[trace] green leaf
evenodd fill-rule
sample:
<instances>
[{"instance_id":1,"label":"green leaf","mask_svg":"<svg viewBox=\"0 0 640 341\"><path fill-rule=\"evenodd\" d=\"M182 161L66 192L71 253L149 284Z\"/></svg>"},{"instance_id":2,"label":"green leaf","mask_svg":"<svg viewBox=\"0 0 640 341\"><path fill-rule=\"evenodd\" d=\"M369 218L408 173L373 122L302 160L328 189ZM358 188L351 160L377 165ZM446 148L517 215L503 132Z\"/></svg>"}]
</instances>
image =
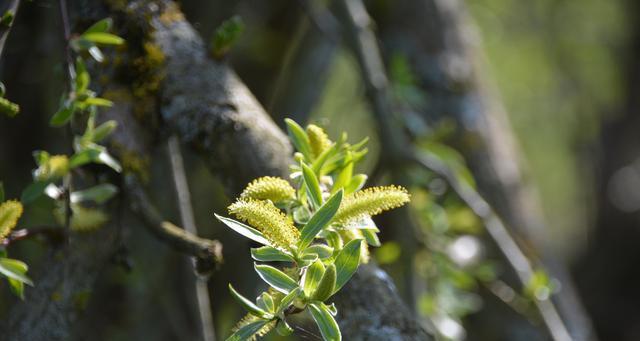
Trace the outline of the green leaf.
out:
<instances>
[{"instance_id":1,"label":"green leaf","mask_svg":"<svg viewBox=\"0 0 640 341\"><path fill-rule=\"evenodd\" d=\"M344 187L345 191L346 194L350 194L355 192L359 190L363 187L365 183L368 178L367 175L363 174L357 174L352 177L348 184Z\"/></svg>"},{"instance_id":2,"label":"green leaf","mask_svg":"<svg viewBox=\"0 0 640 341\"><path fill-rule=\"evenodd\" d=\"M302 168L302 172L308 196L311 200L314 207L318 208L323 204L322 193L319 182L316 176L312 170L304 162L301 164Z\"/></svg>"},{"instance_id":3,"label":"green leaf","mask_svg":"<svg viewBox=\"0 0 640 341\"><path fill-rule=\"evenodd\" d=\"M105 18L95 23L84 32L83 34L92 33L103 33L109 31L112 26L113 22L111 18Z\"/></svg>"},{"instance_id":4,"label":"green leaf","mask_svg":"<svg viewBox=\"0 0 640 341\"><path fill-rule=\"evenodd\" d=\"M9 278L11 278L29 285L33 286L33 282L25 275L29 267L23 262L15 259L5 258L0 258L0 274L2 274Z\"/></svg>"},{"instance_id":5,"label":"green leaf","mask_svg":"<svg viewBox=\"0 0 640 341\"><path fill-rule=\"evenodd\" d=\"M270 243L264 236L261 232L253 228L238 221L228 218L224 217L214 214L217 219L236 232L256 242L260 243L264 245L270 245Z\"/></svg>"},{"instance_id":6,"label":"green leaf","mask_svg":"<svg viewBox=\"0 0 640 341\"><path fill-rule=\"evenodd\" d=\"M301 235L299 245L299 250L304 250L312 241L321 230L328 226L332 219L335 215L339 208L342 200L343 193L342 189L329 198L315 213L301 230Z\"/></svg>"},{"instance_id":7,"label":"green leaf","mask_svg":"<svg viewBox=\"0 0 640 341\"><path fill-rule=\"evenodd\" d=\"M64 107L54 114L50 121L50 125L55 127L59 127L64 125L68 122L69 122L73 115L74 114L75 108L71 107Z\"/></svg>"},{"instance_id":8,"label":"green leaf","mask_svg":"<svg viewBox=\"0 0 640 341\"><path fill-rule=\"evenodd\" d=\"M12 292L21 299L24 300L24 283L18 280L11 278L7 278L8 281Z\"/></svg>"},{"instance_id":9,"label":"green leaf","mask_svg":"<svg viewBox=\"0 0 640 341\"><path fill-rule=\"evenodd\" d=\"M301 291L301 290L298 286L297 288L293 290L283 298L282 299L278 305L277 312L276 310L276 315L280 314L290 306L299 295Z\"/></svg>"},{"instance_id":10,"label":"green leaf","mask_svg":"<svg viewBox=\"0 0 640 341\"><path fill-rule=\"evenodd\" d=\"M98 142L102 140L108 136L116 129L118 124L115 120L110 120L103 123L94 129L91 140L94 142Z\"/></svg>"},{"instance_id":11,"label":"green leaf","mask_svg":"<svg viewBox=\"0 0 640 341\"><path fill-rule=\"evenodd\" d=\"M83 93L87 90L90 83L90 76L86 69L85 65L81 58L78 57L76 60L76 77L75 79L76 89L75 89L77 93Z\"/></svg>"},{"instance_id":12,"label":"green leaf","mask_svg":"<svg viewBox=\"0 0 640 341\"><path fill-rule=\"evenodd\" d=\"M341 333L339 327L337 323L328 309L324 304L320 303L313 303L309 305L311 314L319 329L325 341L341 341Z\"/></svg>"},{"instance_id":13,"label":"green leaf","mask_svg":"<svg viewBox=\"0 0 640 341\"><path fill-rule=\"evenodd\" d=\"M375 229L361 229L361 231L365 239L368 244L375 247L379 247L381 244L376 231Z\"/></svg>"},{"instance_id":14,"label":"green leaf","mask_svg":"<svg viewBox=\"0 0 640 341\"><path fill-rule=\"evenodd\" d=\"M258 300L258 304L259 306L264 308L266 311L270 312L274 312L275 310L275 304L273 298L269 293L265 292L263 292Z\"/></svg>"},{"instance_id":15,"label":"green leaf","mask_svg":"<svg viewBox=\"0 0 640 341\"><path fill-rule=\"evenodd\" d=\"M287 336L292 334L294 330L288 324L285 320L281 319L277 322L276 328L276 332L280 335L283 336Z\"/></svg>"},{"instance_id":16,"label":"green leaf","mask_svg":"<svg viewBox=\"0 0 640 341\"><path fill-rule=\"evenodd\" d=\"M310 298L314 293L325 271L324 264L319 260L317 260L309 266L306 271L302 280L302 286L305 296Z\"/></svg>"},{"instance_id":17,"label":"green leaf","mask_svg":"<svg viewBox=\"0 0 640 341\"><path fill-rule=\"evenodd\" d=\"M273 267L266 265L259 265L255 264L254 267L259 276L267 283L275 289L281 292L286 294L295 289L298 285L295 280L290 277L283 272Z\"/></svg>"},{"instance_id":18,"label":"green leaf","mask_svg":"<svg viewBox=\"0 0 640 341\"><path fill-rule=\"evenodd\" d=\"M294 262L294 258L289 254L279 249L269 246L265 246L258 248L252 248L251 251L252 258L255 260L265 262L279 261L288 262Z\"/></svg>"},{"instance_id":19,"label":"green leaf","mask_svg":"<svg viewBox=\"0 0 640 341\"><path fill-rule=\"evenodd\" d=\"M87 201L92 201L101 204L105 202L114 196L118 192L118 188L111 184L101 184L84 190L78 191L72 193L70 199L72 203L75 203Z\"/></svg>"},{"instance_id":20,"label":"green leaf","mask_svg":"<svg viewBox=\"0 0 640 341\"><path fill-rule=\"evenodd\" d=\"M37 150L39 151L34 151L33 154L34 159L37 165L40 166L47 163L50 158L50 154L48 152Z\"/></svg>"},{"instance_id":21,"label":"green leaf","mask_svg":"<svg viewBox=\"0 0 640 341\"><path fill-rule=\"evenodd\" d=\"M24 204L27 204L32 202L39 197L40 197L49 183L48 181L35 181L28 186L22 193L20 201Z\"/></svg>"},{"instance_id":22,"label":"green leaf","mask_svg":"<svg viewBox=\"0 0 640 341\"><path fill-rule=\"evenodd\" d=\"M75 168L89 163L98 161L99 156L101 151L96 149L88 148L76 153L72 155L69 161L69 168Z\"/></svg>"},{"instance_id":23,"label":"green leaf","mask_svg":"<svg viewBox=\"0 0 640 341\"><path fill-rule=\"evenodd\" d=\"M108 33L102 32L90 32L82 34L81 38L97 44L110 45L120 45L124 43L124 39L116 35Z\"/></svg>"},{"instance_id":24,"label":"green leaf","mask_svg":"<svg viewBox=\"0 0 640 341\"><path fill-rule=\"evenodd\" d=\"M223 22L216 30L214 35L212 47L213 55L217 58L223 57L230 49L240 36L244 30L244 24L241 18L237 16L235 16Z\"/></svg>"},{"instance_id":25,"label":"green leaf","mask_svg":"<svg viewBox=\"0 0 640 341\"><path fill-rule=\"evenodd\" d=\"M336 291L340 290L345 283L349 280L358 268L360 259L360 247L362 240L360 239L354 239L346 244L336 257L335 263L337 275L335 292Z\"/></svg>"},{"instance_id":26,"label":"green leaf","mask_svg":"<svg viewBox=\"0 0 640 341\"><path fill-rule=\"evenodd\" d=\"M262 309L255 304L254 303L238 293L232 286L230 283L228 286L231 293L234 298L250 313L254 315L262 318L269 319L274 317L266 311Z\"/></svg>"},{"instance_id":27,"label":"green leaf","mask_svg":"<svg viewBox=\"0 0 640 341\"><path fill-rule=\"evenodd\" d=\"M349 151L346 155L344 161L346 164L338 174L332 188L332 193L338 190L343 188L348 185L352 178L353 172L353 164L351 154Z\"/></svg>"},{"instance_id":28,"label":"green leaf","mask_svg":"<svg viewBox=\"0 0 640 341\"><path fill-rule=\"evenodd\" d=\"M292 120L287 118L285 120L287 127L288 134L290 138L296 149L304 155L307 160L311 160L311 149L309 140L307 135L303 128L299 126L296 122Z\"/></svg>"},{"instance_id":29,"label":"green leaf","mask_svg":"<svg viewBox=\"0 0 640 341\"><path fill-rule=\"evenodd\" d=\"M111 168L115 171L119 173L122 172L122 168L118 161L117 161L105 150L104 150L99 153L98 157L98 161L103 164Z\"/></svg>"},{"instance_id":30,"label":"green leaf","mask_svg":"<svg viewBox=\"0 0 640 341\"><path fill-rule=\"evenodd\" d=\"M90 97L92 98L87 98L84 102L85 104L90 105L106 107L111 107L113 106L113 102L109 100L103 98L97 97Z\"/></svg>"},{"instance_id":31,"label":"green leaf","mask_svg":"<svg viewBox=\"0 0 640 341\"><path fill-rule=\"evenodd\" d=\"M104 56L101 51L98 47L87 41L87 43L92 44L92 45L87 48L89 49L87 49L89 53L98 63L102 63L104 60Z\"/></svg>"},{"instance_id":32,"label":"green leaf","mask_svg":"<svg viewBox=\"0 0 640 341\"><path fill-rule=\"evenodd\" d=\"M317 287L313 295L312 299L319 301L324 301L328 299L335 291L336 282L337 278L337 273L336 268L334 264L330 264L325 270L324 274Z\"/></svg>"},{"instance_id":33,"label":"green leaf","mask_svg":"<svg viewBox=\"0 0 640 341\"><path fill-rule=\"evenodd\" d=\"M322 172L325 162L337 152L338 152L338 148L339 148L337 143L334 143L331 147L322 152L313 162L311 167L315 174L323 175L324 173Z\"/></svg>"},{"instance_id":34,"label":"green leaf","mask_svg":"<svg viewBox=\"0 0 640 341\"><path fill-rule=\"evenodd\" d=\"M249 339L263 327L271 320L260 320L255 322L250 323L240 328L233 334L228 338L227 337L226 341L245 341Z\"/></svg>"},{"instance_id":35,"label":"green leaf","mask_svg":"<svg viewBox=\"0 0 640 341\"><path fill-rule=\"evenodd\" d=\"M304 254L312 254L317 255L317 257L322 259L329 258L333 253L334 249L331 247L327 245L321 244L316 244L310 246L305 249Z\"/></svg>"}]
</instances>

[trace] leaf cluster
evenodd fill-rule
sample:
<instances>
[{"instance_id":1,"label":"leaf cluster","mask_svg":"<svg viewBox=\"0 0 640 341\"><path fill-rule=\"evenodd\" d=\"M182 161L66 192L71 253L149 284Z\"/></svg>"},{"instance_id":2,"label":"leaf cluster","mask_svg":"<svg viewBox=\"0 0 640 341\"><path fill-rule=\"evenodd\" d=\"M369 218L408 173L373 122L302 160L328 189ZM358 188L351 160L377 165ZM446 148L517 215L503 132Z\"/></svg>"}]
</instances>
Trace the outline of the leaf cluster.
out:
<instances>
[{"instance_id":1,"label":"leaf cluster","mask_svg":"<svg viewBox=\"0 0 640 341\"><path fill-rule=\"evenodd\" d=\"M289 136L297 151L294 157L297 163L291 167L291 185L287 180L271 177L259 178L248 185L237 201L228 208L238 220L216 215L219 220L236 232L262 245L250 251L255 262L254 268L259 277L269 285L269 289L261 294L255 302L241 295L230 285L231 295L249 312L227 340L252 340L274 329L283 335L293 332L286 319L290 315L307 311L316 323L324 340L341 340L341 333L335 318L338 309L326 302L347 283L361 263L368 262L368 245L380 246L377 235L379 231L370 216L401 206L410 200L406 190L397 186L377 187L361 190L367 178L365 174L354 174L354 165L366 155L366 140L354 145L347 143L345 134L336 142L330 140L323 129L313 124L304 129L291 120L286 120ZM281 268L263 263L281 262Z\"/></svg>"}]
</instances>

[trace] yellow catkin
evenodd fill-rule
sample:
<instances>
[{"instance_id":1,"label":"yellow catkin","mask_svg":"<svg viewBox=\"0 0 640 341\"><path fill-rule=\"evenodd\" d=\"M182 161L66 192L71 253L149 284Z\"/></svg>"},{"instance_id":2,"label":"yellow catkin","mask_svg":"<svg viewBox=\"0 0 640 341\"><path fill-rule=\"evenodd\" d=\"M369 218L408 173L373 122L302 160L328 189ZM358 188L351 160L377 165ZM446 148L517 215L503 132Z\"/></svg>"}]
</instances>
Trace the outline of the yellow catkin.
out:
<instances>
[{"instance_id":1,"label":"yellow catkin","mask_svg":"<svg viewBox=\"0 0 640 341\"><path fill-rule=\"evenodd\" d=\"M274 202L278 202L295 197L295 189L285 180L281 178L265 176L254 180L247 186L240 196L241 200L242 199L270 200Z\"/></svg>"},{"instance_id":2,"label":"yellow catkin","mask_svg":"<svg viewBox=\"0 0 640 341\"><path fill-rule=\"evenodd\" d=\"M323 152L331 146L331 141L328 137L324 130L320 127L313 124L307 126L306 130L309 140L313 155L317 158Z\"/></svg>"},{"instance_id":3,"label":"yellow catkin","mask_svg":"<svg viewBox=\"0 0 640 341\"><path fill-rule=\"evenodd\" d=\"M69 158L65 155L52 155L45 164L41 165L40 166L36 173L36 178L39 180L52 180L57 179L67 174L69 170Z\"/></svg>"},{"instance_id":4,"label":"yellow catkin","mask_svg":"<svg viewBox=\"0 0 640 341\"><path fill-rule=\"evenodd\" d=\"M404 205L410 200L409 194L405 188L398 186L391 185L391 186L372 187L354 193L344 198L339 209L334 218L334 221L342 224L367 216L373 216L381 213Z\"/></svg>"},{"instance_id":5,"label":"yellow catkin","mask_svg":"<svg viewBox=\"0 0 640 341\"><path fill-rule=\"evenodd\" d=\"M300 233L289 218L269 201L262 201L251 199L240 199L229 207L229 212L241 220L247 222L262 232L267 239L272 242L274 246L290 250L296 245L300 238Z\"/></svg>"},{"instance_id":6,"label":"yellow catkin","mask_svg":"<svg viewBox=\"0 0 640 341\"><path fill-rule=\"evenodd\" d=\"M253 335L245 341L255 341L258 337L262 337L272 330L276 325L277 321L273 320L266 324ZM252 314L247 314L236 324L232 331L235 332L244 326L262 319Z\"/></svg>"},{"instance_id":7,"label":"yellow catkin","mask_svg":"<svg viewBox=\"0 0 640 341\"><path fill-rule=\"evenodd\" d=\"M23 212L23 207L21 203L14 200L10 200L5 202L0 205L0 240L5 238L9 235L12 230L16 225L18 220Z\"/></svg>"}]
</instances>

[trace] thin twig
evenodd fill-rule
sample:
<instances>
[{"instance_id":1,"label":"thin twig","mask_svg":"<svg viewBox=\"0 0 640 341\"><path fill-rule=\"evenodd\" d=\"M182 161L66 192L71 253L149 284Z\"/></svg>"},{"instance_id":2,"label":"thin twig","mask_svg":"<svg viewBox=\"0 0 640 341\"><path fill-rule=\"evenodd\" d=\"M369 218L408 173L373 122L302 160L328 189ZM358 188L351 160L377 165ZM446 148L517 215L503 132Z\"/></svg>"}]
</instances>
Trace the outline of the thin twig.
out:
<instances>
[{"instance_id":1,"label":"thin twig","mask_svg":"<svg viewBox=\"0 0 640 341\"><path fill-rule=\"evenodd\" d=\"M196 257L198 272L203 273L209 272L222 262L222 246L219 241L202 238L192 234L177 226L163 219L157 209L151 202L139 181L134 175L125 175L125 189L131 200L133 209L140 215L149 231L165 242L177 251Z\"/></svg>"},{"instance_id":2,"label":"thin twig","mask_svg":"<svg viewBox=\"0 0 640 341\"><path fill-rule=\"evenodd\" d=\"M366 88L366 93L378 122L383 147L387 158L393 160L395 164L405 164L409 162L414 162L423 167L438 174L446 179L457 194L482 220L488 232L509 263L514 269L523 286L527 285L533 276L534 271L529 261L510 234L502 221L495 213L488 203L471 187L462 183L451 169L437 158L429 154L411 150L409 142L396 122L392 119L393 114L386 75L379 48L374 34L370 28L372 22L361 0L339 0L342 20L349 43L358 61ZM535 304L551 337L556 341L571 340L570 334L551 300L536 300Z\"/></svg>"},{"instance_id":3,"label":"thin twig","mask_svg":"<svg viewBox=\"0 0 640 341\"><path fill-rule=\"evenodd\" d=\"M177 196L181 222L185 230L195 236L198 232L194 217L189 188L179 141L177 137L174 135L168 139L168 151L175 188ZM211 305L211 300L208 289L206 278L196 275L194 278L194 283L197 303L201 326L201 332L203 341L215 341L215 330L212 316Z\"/></svg>"},{"instance_id":4,"label":"thin twig","mask_svg":"<svg viewBox=\"0 0 640 341\"><path fill-rule=\"evenodd\" d=\"M10 22L0 24L0 58L1 58L7 38L9 34L15 20L20 3L20 0L13 0L9 5L6 10L0 13L0 17L7 13L11 13L9 14L13 16Z\"/></svg>"}]
</instances>

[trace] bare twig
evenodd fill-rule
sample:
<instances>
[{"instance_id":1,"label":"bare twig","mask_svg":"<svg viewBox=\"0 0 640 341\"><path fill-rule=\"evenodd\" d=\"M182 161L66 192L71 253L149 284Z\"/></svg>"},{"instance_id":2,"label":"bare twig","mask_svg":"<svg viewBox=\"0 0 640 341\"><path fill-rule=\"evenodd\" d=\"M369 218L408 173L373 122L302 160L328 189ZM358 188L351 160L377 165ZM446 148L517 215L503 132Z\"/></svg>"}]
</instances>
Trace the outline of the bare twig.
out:
<instances>
[{"instance_id":1,"label":"bare twig","mask_svg":"<svg viewBox=\"0 0 640 341\"><path fill-rule=\"evenodd\" d=\"M134 211L138 213L143 220L149 231L178 251L196 257L198 272L205 273L214 269L222 260L222 246L220 242L198 237L171 223L163 219L154 205L153 205L136 177L128 174L125 178L125 188L128 195L130 195Z\"/></svg>"},{"instance_id":2,"label":"bare twig","mask_svg":"<svg viewBox=\"0 0 640 341\"><path fill-rule=\"evenodd\" d=\"M168 151L178 203L181 218L181 222L185 230L195 236L198 234L192 207L189 188L178 138L174 135L169 138L168 143ZM211 305L211 300L208 289L206 278L199 276L195 276L194 279L195 292L200 320L202 337L203 341L215 341L215 330L212 316Z\"/></svg>"},{"instance_id":3,"label":"bare twig","mask_svg":"<svg viewBox=\"0 0 640 341\"><path fill-rule=\"evenodd\" d=\"M438 174L446 179L457 194L482 220L489 234L517 274L522 284L527 285L530 281L534 272L531 264L508 231L501 219L497 216L488 203L472 188L462 183L451 169L437 158L429 154L411 150L409 142L397 123L392 119L393 113L389 95L388 82L378 45L374 34L370 28L372 22L361 0L340 0L341 17L349 43L358 61L366 88L367 95L379 124L379 128L383 146L386 150L387 158L393 160L397 164L405 164L410 161ZM535 300L536 306L551 337L557 341L572 340L565 325L551 300Z\"/></svg>"},{"instance_id":4,"label":"bare twig","mask_svg":"<svg viewBox=\"0 0 640 341\"><path fill-rule=\"evenodd\" d=\"M18 9L20 4L20 0L14 0L9 3L6 9L3 9L3 12L0 13L0 17L6 13L12 16L11 17L10 21L5 23L4 22L0 24L0 56L1 58L5 43L15 20Z\"/></svg>"}]
</instances>

